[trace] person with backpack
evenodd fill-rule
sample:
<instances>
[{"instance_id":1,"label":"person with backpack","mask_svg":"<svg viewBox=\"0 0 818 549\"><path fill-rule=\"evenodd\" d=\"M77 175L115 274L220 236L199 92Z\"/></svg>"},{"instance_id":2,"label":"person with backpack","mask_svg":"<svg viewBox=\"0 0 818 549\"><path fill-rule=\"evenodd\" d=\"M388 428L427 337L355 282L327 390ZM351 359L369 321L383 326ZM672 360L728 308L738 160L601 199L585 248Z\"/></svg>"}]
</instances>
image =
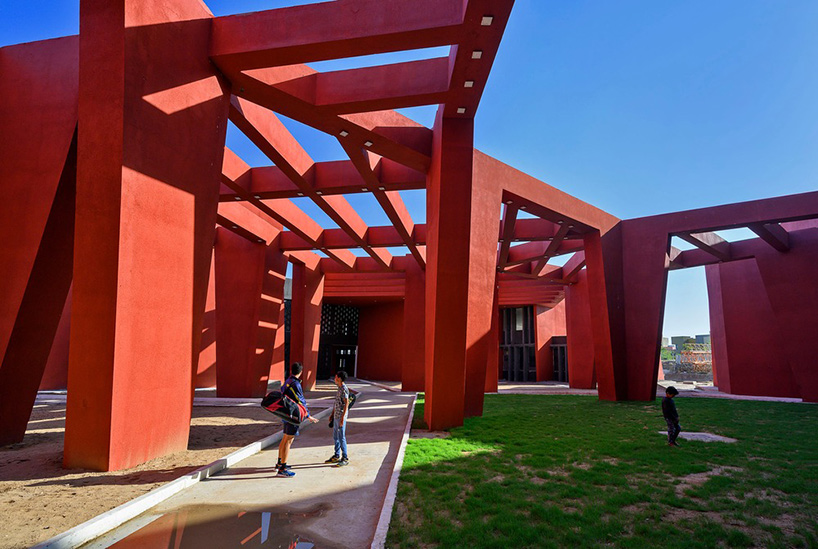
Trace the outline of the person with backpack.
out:
<instances>
[{"instance_id":1,"label":"person with backpack","mask_svg":"<svg viewBox=\"0 0 818 549\"><path fill-rule=\"evenodd\" d=\"M312 423L316 423L319 421L309 414L300 379L303 371L303 365L298 362L291 364L290 375L282 387L281 394L285 395L298 403L302 404L307 411L307 415L306 419ZM295 472L291 471L287 463L289 451L295 436L299 435L299 426L284 421L282 438L279 447L279 454L278 461L276 465L278 477L291 478L295 476Z\"/></svg>"}]
</instances>

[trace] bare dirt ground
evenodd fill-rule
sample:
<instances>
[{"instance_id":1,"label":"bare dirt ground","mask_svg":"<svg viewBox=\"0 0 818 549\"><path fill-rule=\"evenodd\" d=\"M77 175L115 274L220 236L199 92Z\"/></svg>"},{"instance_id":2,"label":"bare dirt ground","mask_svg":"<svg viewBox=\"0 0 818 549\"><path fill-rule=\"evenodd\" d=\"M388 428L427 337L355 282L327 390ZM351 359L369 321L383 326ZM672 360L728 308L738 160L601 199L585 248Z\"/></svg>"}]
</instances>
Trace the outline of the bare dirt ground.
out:
<instances>
[{"instance_id":1,"label":"bare dirt ground","mask_svg":"<svg viewBox=\"0 0 818 549\"><path fill-rule=\"evenodd\" d=\"M37 404L32 413L25 438L21 443L0 448L0 548L20 548L39 543L200 467L208 464L250 443L261 439L279 430L280 422L260 407L224 407L194 406L188 450L152 460L132 469L114 472L93 472L81 469L63 469L61 465L65 416L65 404Z\"/></svg>"}]
</instances>

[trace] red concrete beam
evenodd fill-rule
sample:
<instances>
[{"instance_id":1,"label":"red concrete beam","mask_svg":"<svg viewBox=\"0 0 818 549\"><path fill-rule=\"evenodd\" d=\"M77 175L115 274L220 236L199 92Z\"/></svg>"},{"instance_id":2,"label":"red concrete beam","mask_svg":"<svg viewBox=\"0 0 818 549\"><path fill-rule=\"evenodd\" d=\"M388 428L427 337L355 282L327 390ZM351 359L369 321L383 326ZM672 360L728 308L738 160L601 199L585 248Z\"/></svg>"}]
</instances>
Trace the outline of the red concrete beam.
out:
<instances>
[{"instance_id":1,"label":"red concrete beam","mask_svg":"<svg viewBox=\"0 0 818 549\"><path fill-rule=\"evenodd\" d=\"M470 0L466 7L463 37L456 45L452 46L450 54L451 71L451 92L444 106L443 116L448 117L474 117L476 112L512 8L514 0Z\"/></svg>"},{"instance_id":2,"label":"red concrete beam","mask_svg":"<svg viewBox=\"0 0 818 549\"><path fill-rule=\"evenodd\" d=\"M563 223L555 236L549 243L543 255L532 269L531 273L535 275L539 274L550 258L556 255L563 241L569 230L573 229L573 225Z\"/></svg>"},{"instance_id":3,"label":"red concrete beam","mask_svg":"<svg viewBox=\"0 0 818 549\"><path fill-rule=\"evenodd\" d=\"M306 176L306 180L312 180L314 190L324 195L342 194L346 195L367 192L371 190L351 161L315 162ZM249 171L249 184L243 181L239 182L244 189L258 199L265 200L287 198L294 198L305 195L278 166L252 167ZM425 189L425 175L388 159L381 158L374 169L379 175L379 184L387 191ZM240 195L235 193L228 187L224 187L219 201L226 202L245 199Z\"/></svg>"},{"instance_id":4,"label":"red concrete beam","mask_svg":"<svg viewBox=\"0 0 818 549\"><path fill-rule=\"evenodd\" d=\"M288 178L341 228L345 230L364 250L387 270L392 256L385 250L370 248L363 239L367 227L357 213L342 195L324 197L316 191L306 177L313 164L312 160L273 113L263 108L239 98L235 98L231 101L230 118L256 146L276 164Z\"/></svg>"},{"instance_id":5,"label":"red concrete beam","mask_svg":"<svg viewBox=\"0 0 818 549\"><path fill-rule=\"evenodd\" d=\"M381 206L401 238L403 245L407 246L421 267L425 267L425 262L412 238L412 232L414 225L408 212L398 192L394 191L387 192L380 182L378 171L381 165L376 157L371 156L365 150L352 147L340 137L339 141L367 186L372 190L373 195Z\"/></svg>"},{"instance_id":6,"label":"red concrete beam","mask_svg":"<svg viewBox=\"0 0 818 549\"><path fill-rule=\"evenodd\" d=\"M514 225L513 238L514 241L531 241L552 240L559 230L561 225L545 219L535 218L525 218L523 219L517 219ZM582 240L582 234L566 234L565 239Z\"/></svg>"},{"instance_id":7,"label":"red concrete beam","mask_svg":"<svg viewBox=\"0 0 818 549\"><path fill-rule=\"evenodd\" d=\"M284 69L288 74L292 67L255 70L248 74L244 72L226 75L231 79L235 95L331 135L344 137L348 142L357 146L365 146L377 154L394 160L424 173L429 169L430 131L415 123L390 124L392 116L384 117L382 113L389 113L393 111L379 111L372 113L336 115L274 87L282 78L279 73Z\"/></svg>"},{"instance_id":8,"label":"red concrete beam","mask_svg":"<svg viewBox=\"0 0 818 549\"><path fill-rule=\"evenodd\" d=\"M430 59L339 71L312 74L276 84L276 88L306 102L321 108L322 112L340 114L382 110L445 103L449 89L449 58Z\"/></svg>"},{"instance_id":9,"label":"red concrete beam","mask_svg":"<svg viewBox=\"0 0 818 549\"><path fill-rule=\"evenodd\" d=\"M680 238L722 261L729 261L732 257L730 251L730 243L725 240L713 232L687 232L675 234Z\"/></svg>"},{"instance_id":10,"label":"red concrete beam","mask_svg":"<svg viewBox=\"0 0 818 549\"><path fill-rule=\"evenodd\" d=\"M508 263L509 253L511 241L514 239L515 223L518 210L516 206L509 204L504 204L504 213L501 225L500 248L498 260L498 266L500 270L504 270Z\"/></svg>"},{"instance_id":11,"label":"red concrete beam","mask_svg":"<svg viewBox=\"0 0 818 549\"><path fill-rule=\"evenodd\" d=\"M764 223L751 223L747 227L774 248L780 252L786 252L790 250L789 241L789 233L780 224L776 223L762 224Z\"/></svg>"},{"instance_id":12,"label":"red concrete beam","mask_svg":"<svg viewBox=\"0 0 818 549\"><path fill-rule=\"evenodd\" d=\"M247 231L248 222L257 227L257 220L248 217L240 207L246 209L246 205L250 204L268 217L265 221L275 228L281 226L286 227L302 241L306 243L304 249L324 249L321 239L323 229L297 206L288 199L282 199L265 202L252 195L243 185L247 184L246 174L250 171L249 167L229 149L225 148L222 182L232 190L236 195L246 201L235 205L222 203L219 208L220 215L229 221L219 224L232 230L232 226L237 225ZM352 267L356 257L348 250L323 251L331 258L346 268ZM250 238L257 236L271 242L265 235L265 229L256 227L243 236ZM235 180L226 175L231 173Z\"/></svg>"},{"instance_id":13,"label":"red concrete beam","mask_svg":"<svg viewBox=\"0 0 818 549\"><path fill-rule=\"evenodd\" d=\"M561 240L554 251L549 251L551 243L539 242L530 242L512 247L509 252L509 258L507 262L507 267L511 267L527 263L540 261L547 254L551 254L549 257L576 252L583 249L583 244L581 240Z\"/></svg>"},{"instance_id":14,"label":"red concrete beam","mask_svg":"<svg viewBox=\"0 0 818 549\"><path fill-rule=\"evenodd\" d=\"M287 251L320 249L333 250L358 247L358 243L351 236L341 229L331 228L321 230L319 235L316 239L317 245L312 241L308 241L292 231L283 231L281 238L281 249ZM405 241L396 228L392 226L367 227L365 238L368 246L380 248L405 246ZM422 248L426 243L426 225L415 225L411 232L411 240L418 249L422 257Z\"/></svg>"},{"instance_id":15,"label":"red concrete beam","mask_svg":"<svg viewBox=\"0 0 818 549\"><path fill-rule=\"evenodd\" d=\"M486 172L486 176L502 183L504 203L511 200L514 205L525 205L529 213L553 223L560 221L574 225L576 233L581 234L595 229L605 233L617 223L619 219L599 209L501 162L475 149L475 158L482 159L480 166Z\"/></svg>"},{"instance_id":16,"label":"red concrete beam","mask_svg":"<svg viewBox=\"0 0 818 549\"><path fill-rule=\"evenodd\" d=\"M357 298L371 300L402 299L405 295L405 277L403 273L325 273L324 294L325 299L334 299Z\"/></svg>"},{"instance_id":17,"label":"red concrete beam","mask_svg":"<svg viewBox=\"0 0 818 549\"><path fill-rule=\"evenodd\" d=\"M585 266L585 256L584 251L578 251L565 263L562 269L562 278L572 283L576 282L580 272Z\"/></svg>"},{"instance_id":18,"label":"red concrete beam","mask_svg":"<svg viewBox=\"0 0 818 549\"><path fill-rule=\"evenodd\" d=\"M744 227L755 224L781 223L815 218L818 213L818 191L698 209L646 217L637 220L650 230L659 230L674 234L685 232L705 232Z\"/></svg>"},{"instance_id":19,"label":"red concrete beam","mask_svg":"<svg viewBox=\"0 0 818 549\"><path fill-rule=\"evenodd\" d=\"M420 0L393 2L378 0L357 0L353 2L328 2L217 18L213 20L210 54L212 60L224 71L233 71L264 67L279 66L405 50L426 48L451 44L459 40L464 14L463 0Z\"/></svg>"}]
</instances>

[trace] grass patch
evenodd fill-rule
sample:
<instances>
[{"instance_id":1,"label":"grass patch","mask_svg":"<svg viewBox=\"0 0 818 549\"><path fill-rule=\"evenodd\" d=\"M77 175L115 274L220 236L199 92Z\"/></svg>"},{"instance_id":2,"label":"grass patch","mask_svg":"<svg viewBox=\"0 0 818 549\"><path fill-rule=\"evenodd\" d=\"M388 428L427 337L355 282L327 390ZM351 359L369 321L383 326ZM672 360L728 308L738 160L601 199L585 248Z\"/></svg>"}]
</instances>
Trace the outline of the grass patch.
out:
<instances>
[{"instance_id":1,"label":"grass patch","mask_svg":"<svg viewBox=\"0 0 818 549\"><path fill-rule=\"evenodd\" d=\"M664 427L659 403L613 403L582 396L486 395L483 417L467 419L463 427L453 429L449 438L426 439L412 438L408 444L386 547L681 547L818 547L818 434L818 407L800 404L712 399L683 399L678 405L684 430L709 432L739 439L733 444L680 441L682 448L670 449L656 432ZM423 428L423 399L418 398L414 428Z\"/></svg>"}]
</instances>

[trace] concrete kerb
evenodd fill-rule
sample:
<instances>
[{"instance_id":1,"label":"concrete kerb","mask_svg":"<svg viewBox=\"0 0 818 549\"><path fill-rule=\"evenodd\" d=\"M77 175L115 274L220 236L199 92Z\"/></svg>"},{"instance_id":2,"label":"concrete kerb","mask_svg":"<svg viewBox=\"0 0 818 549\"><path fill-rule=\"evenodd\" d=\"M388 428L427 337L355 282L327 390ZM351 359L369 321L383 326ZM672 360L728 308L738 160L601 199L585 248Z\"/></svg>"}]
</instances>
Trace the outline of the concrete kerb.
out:
<instances>
[{"instance_id":1,"label":"concrete kerb","mask_svg":"<svg viewBox=\"0 0 818 549\"><path fill-rule=\"evenodd\" d=\"M252 455L279 442L282 436L282 430L248 445L214 462L155 489L52 538L32 547L32 549L66 549L73 548L93 540L143 513L181 491L230 467ZM313 416L320 420L325 418L332 412L332 408L326 408ZM306 423L302 428L307 428L310 424Z\"/></svg>"},{"instance_id":2,"label":"concrete kerb","mask_svg":"<svg viewBox=\"0 0 818 549\"><path fill-rule=\"evenodd\" d=\"M415 393L411 405L410 411L401 443L385 497L384 502L370 549L382 549L384 548L395 500L396 499L398 482L404 459L405 450L410 434L417 397L417 393Z\"/></svg>"}]
</instances>

